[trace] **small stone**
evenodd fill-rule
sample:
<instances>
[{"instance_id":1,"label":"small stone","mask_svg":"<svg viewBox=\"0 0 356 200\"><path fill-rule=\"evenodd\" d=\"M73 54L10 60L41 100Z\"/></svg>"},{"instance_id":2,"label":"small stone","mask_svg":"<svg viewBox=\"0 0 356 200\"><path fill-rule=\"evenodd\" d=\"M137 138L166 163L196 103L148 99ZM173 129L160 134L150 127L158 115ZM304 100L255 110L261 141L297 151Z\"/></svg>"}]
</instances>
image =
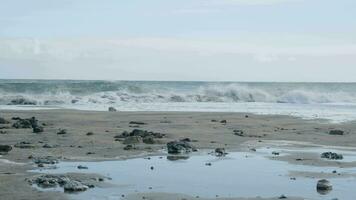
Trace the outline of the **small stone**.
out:
<instances>
[{"instance_id":1,"label":"small stone","mask_svg":"<svg viewBox=\"0 0 356 200\"><path fill-rule=\"evenodd\" d=\"M154 167L152 166L149 168L152 170L154 170Z\"/></svg>"},{"instance_id":2,"label":"small stone","mask_svg":"<svg viewBox=\"0 0 356 200\"><path fill-rule=\"evenodd\" d=\"M76 167L79 169L88 169L88 167L86 166L80 165Z\"/></svg>"},{"instance_id":3,"label":"small stone","mask_svg":"<svg viewBox=\"0 0 356 200\"><path fill-rule=\"evenodd\" d=\"M94 133L93 132L89 132L85 135L90 136L94 135Z\"/></svg>"},{"instance_id":4,"label":"small stone","mask_svg":"<svg viewBox=\"0 0 356 200\"><path fill-rule=\"evenodd\" d=\"M284 195L282 195L278 198L281 199L286 199L288 198Z\"/></svg>"},{"instance_id":5,"label":"small stone","mask_svg":"<svg viewBox=\"0 0 356 200\"><path fill-rule=\"evenodd\" d=\"M225 124L227 123L227 120L221 120L220 123Z\"/></svg>"}]
</instances>

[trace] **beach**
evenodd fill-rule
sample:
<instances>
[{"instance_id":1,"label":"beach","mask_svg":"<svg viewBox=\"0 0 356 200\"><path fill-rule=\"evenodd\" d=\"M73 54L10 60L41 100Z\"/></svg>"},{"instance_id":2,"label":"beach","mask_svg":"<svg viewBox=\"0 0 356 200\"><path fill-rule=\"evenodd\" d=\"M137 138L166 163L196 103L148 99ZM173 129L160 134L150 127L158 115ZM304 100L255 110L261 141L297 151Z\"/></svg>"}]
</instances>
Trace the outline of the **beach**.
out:
<instances>
[{"instance_id":1,"label":"beach","mask_svg":"<svg viewBox=\"0 0 356 200\"><path fill-rule=\"evenodd\" d=\"M0 196L5 199L66 199L71 197L61 192L43 192L32 187L26 180L38 174L28 171L38 168L33 162L33 158L49 156L58 158L59 162L72 161L97 161L120 160L134 158L141 158L149 156L166 155L167 142L185 139L190 142L200 152L222 148L229 152L252 152L261 147L285 147L286 149L316 147L321 147L332 150L345 148L351 151L355 151L354 146L356 139L354 121L336 124L323 120L308 120L295 117L279 115L258 115L247 113L171 112L129 112L85 111L58 109L52 110L21 111L9 110L2 110L0 115L10 123L1 125L1 144L11 145L13 149L1 157L0 168L1 183L0 188ZM321 160L319 155L291 153L285 156L269 158L297 165L328 166L339 168L349 168L356 167L356 162L337 162ZM135 129L145 130L163 134L164 136L148 143L141 142L135 143L134 148L124 150L127 145L120 137L115 137L126 131L130 132ZM188 194L171 194L155 192L144 194L138 193L130 195L126 194L125 199L140 199L144 196L150 199L196 199ZM30 128L13 128L12 124L16 122L12 117L28 118L35 117L43 128L43 132L36 133ZM315 179L336 176L331 173L299 173L290 174L291 177L311 177ZM332 130L342 130L344 134L338 135L330 134ZM85 174L84 177L100 177L104 174ZM238 196L230 199L244 199L244 196ZM65 128L65 134L57 134ZM95 183L96 187L109 182L105 183ZM268 199L271 197L260 197L256 199ZM353 177L353 174L345 174L346 177ZM295 196L287 199L299 198ZM298 197L303 200L303 195ZM281 198L275 195L275 199Z\"/></svg>"}]
</instances>

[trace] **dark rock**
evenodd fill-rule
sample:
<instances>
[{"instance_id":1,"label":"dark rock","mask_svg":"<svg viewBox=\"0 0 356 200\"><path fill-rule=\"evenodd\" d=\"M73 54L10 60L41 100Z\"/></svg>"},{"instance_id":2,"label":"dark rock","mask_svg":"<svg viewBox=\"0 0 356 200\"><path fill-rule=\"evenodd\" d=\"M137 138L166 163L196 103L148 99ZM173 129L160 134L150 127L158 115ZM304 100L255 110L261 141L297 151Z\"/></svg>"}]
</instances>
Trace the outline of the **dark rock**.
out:
<instances>
[{"instance_id":1,"label":"dark rock","mask_svg":"<svg viewBox=\"0 0 356 200\"><path fill-rule=\"evenodd\" d=\"M45 144L41 147L46 148L54 148L55 146L49 144Z\"/></svg>"},{"instance_id":2,"label":"dark rock","mask_svg":"<svg viewBox=\"0 0 356 200\"><path fill-rule=\"evenodd\" d=\"M191 139L189 138L182 138L184 139L180 139L180 141L185 142L191 142Z\"/></svg>"},{"instance_id":3,"label":"dark rock","mask_svg":"<svg viewBox=\"0 0 356 200\"><path fill-rule=\"evenodd\" d=\"M0 117L0 124L8 124L10 122L4 119L4 118Z\"/></svg>"},{"instance_id":4,"label":"dark rock","mask_svg":"<svg viewBox=\"0 0 356 200\"><path fill-rule=\"evenodd\" d=\"M215 151L215 155L218 156L223 156L227 155L227 154L224 148L216 148Z\"/></svg>"},{"instance_id":5,"label":"dark rock","mask_svg":"<svg viewBox=\"0 0 356 200\"><path fill-rule=\"evenodd\" d=\"M41 126L34 126L33 129L33 133L40 133L44 131L44 128Z\"/></svg>"},{"instance_id":6,"label":"dark rock","mask_svg":"<svg viewBox=\"0 0 356 200\"><path fill-rule=\"evenodd\" d=\"M152 170L154 170L154 167L152 166L149 168Z\"/></svg>"},{"instance_id":7,"label":"dark rock","mask_svg":"<svg viewBox=\"0 0 356 200\"><path fill-rule=\"evenodd\" d=\"M94 135L94 133L93 132L89 132L85 135L90 136Z\"/></svg>"},{"instance_id":8,"label":"dark rock","mask_svg":"<svg viewBox=\"0 0 356 200\"><path fill-rule=\"evenodd\" d=\"M136 121L132 121L130 122L129 123L129 124L140 125L144 125L147 123Z\"/></svg>"},{"instance_id":9,"label":"dark rock","mask_svg":"<svg viewBox=\"0 0 356 200\"><path fill-rule=\"evenodd\" d=\"M88 167L86 166L80 165L76 167L79 169L88 169Z\"/></svg>"},{"instance_id":10,"label":"dark rock","mask_svg":"<svg viewBox=\"0 0 356 200\"><path fill-rule=\"evenodd\" d=\"M330 130L329 133L331 135L344 135L344 131L340 130Z\"/></svg>"},{"instance_id":11,"label":"dark rock","mask_svg":"<svg viewBox=\"0 0 356 200\"><path fill-rule=\"evenodd\" d=\"M288 198L284 195L282 195L277 199L286 199Z\"/></svg>"},{"instance_id":12,"label":"dark rock","mask_svg":"<svg viewBox=\"0 0 356 200\"><path fill-rule=\"evenodd\" d=\"M227 122L227 120L221 120L220 123L226 124Z\"/></svg>"},{"instance_id":13,"label":"dark rock","mask_svg":"<svg viewBox=\"0 0 356 200\"><path fill-rule=\"evenodd\" d=\"M244 135L244 131L242 130L233 130L234 134L235 135L243 137Z\"/></svg>"},{"instance_id":14,"label":"dark rock","mask_svg":"<svg viewBox=\"0 0 356 200\"><path fill-rule=\"evenodd\" d=\"M343 155L332 152L325 152L321 154L321 158L324 158L332 160L341 160L343 159Z\"/></svg>"},{"instance_id":15,"label":"dark rock","mask_svg":"<svg viewBox=\"0 0 356 200\"><path fill-rule=\"evenodd\" d=\"M65 129L60 129L59 132L57 132L58 135L62 135L67 134L67 130Z\"/></svg>"},{"instance_id":16,"label":"dark rock","mask_svg":"<svg viewBox=\"0 0 356 200\"><path fill-rule=\"evenodd\" d=\"M212 163L208 162L210 163L205 163L206 166L212 166Z\"/></svg>"},{"instance_id":17,"label":"dark rock","mask_svg":"<svg viewBox=\"0 0 356 200\"><path fill-rule=\"evenodd\" d=\"M167 145L168 153L172 154L187 153L192 151L196 151L196 148L191 145L187 142L181 141L174 141L167 143Z\"/></svg>"},{"instance_id":18,"label":"dark rock","mask_svg":"<svg viewBox=\"0 0 356 200\"><path fill-rule=\"evenodd\" d=\"M319 180L317 183L317 187L316 185L317 191L317 192L323 195L328 194L332 189L332 184L330 183L331 182L325 179L321 179L323 180Z\"/></svg>"},{"instance_id":19,"label":"dark rock","mask_svg":"<svg viewBox=\"0 0 356 200\"><path fill-rule=\"evenodd\" d=\"M134 149L133 145L127 145L122 149L126 150L130 150Z\"/></svg>"},{"instance_id":20,"label":"dark rock","mask_svg":"<svg viewBox=\"0 0 356 200\"><path fill-rule=\"evenodd\" d=\"M181 160L185 160L189 159L189 156L181 155L169 155L168 157L167 155L167 160L174 161Z\"/></svg>"},{"instance_id":21,"label":"dark rock","mask_svg":"<svg viewBox=\"0 0 356 200\"><path fill-rule=\"evenodd\" d=\"M74 99L70 101L72 102L70 103L74 104L80 101L78 99Z\"/></svg>"},{"instance_id":22,"label":"dark rock","mask_svg":"<svg viewBox=\"0 0 356 200\"><path fill-rule=\"evenodd\" d=\"M277 156L281 154L280 153L275 151L273 151L272 154L273 155Z\"/></svg>"},{"instance_id":23,"label":"dark rock","mask_svg":"<svg viewBox=\"0 0 356 200\"><path fill-rule=\"evenodd\" d=\"M6 153L11 151L12 149L13 148L9 145L0 145L0 152L2 153Z\"/></svg>"},{"instance_id":24,"label":"dark rock","mask_svg":"<svg viewBox=\"0 0 356 200\"><path fill-rule=\"evenodd\" d=\"M117 110L117 109L113 107L109 107L108 110L110 112L116 112Z\"/></svg>"}]
</instances>

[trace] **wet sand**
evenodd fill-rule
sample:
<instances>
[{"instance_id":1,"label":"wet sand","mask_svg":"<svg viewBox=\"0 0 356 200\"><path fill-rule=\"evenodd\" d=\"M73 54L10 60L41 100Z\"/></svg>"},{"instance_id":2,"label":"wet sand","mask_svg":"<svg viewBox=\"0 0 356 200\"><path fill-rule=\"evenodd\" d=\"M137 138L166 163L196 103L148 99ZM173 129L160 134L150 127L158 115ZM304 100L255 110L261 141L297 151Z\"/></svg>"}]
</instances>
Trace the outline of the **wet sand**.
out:
<instances>
[{"instance_id":1,"label":"wet sand","mask_svg":"<svg viewBox=\"0 0 356 200\"><path fill-rule=\"evenodd\" d=\"M6 111L2 110L0 116L12 122L8 124L2 124L0 144L13 145L13 150L0 158L0 196L4 199L66 199L67 195L57 192L41 192L30 186L24 179L34 176L34 174L26 171L35 168L29 157L55 156L62 160L84 161L124 159L159 154L162 149L166 149L166 142L186 138L190 138L198 149L212 149L220 147L232 151L250 151L257 147L286 145L291 147L307 147L321 145L352 148L356 142L355 123L351 122L340 124L332 124L322 120L305 120L293 117L285 116L257 115L242 113L199 113L177 112L98 112L66 110L14 111ZM130 150L124 150L125 144L115 140L114 136L118 135L125 131L130 131L136 128L166 134L165 138L159 139L157 144L141 144L135 145L136 149ZM273 158L297 164L314 165L335 165L335 162L326 162L312 154L306 155L294 154ZM31 129L15 129L10 126L14 121L10 118L15 117L27 118L35 116L40 123L44 123L44 133L33 133ZM176 194L151 193L151 194L141 194L149 199L195 199L197 198ZM330 135L329 130L340 129L345 131L345 135ZM356 163L345 163L339 162L337 167L355 167ZM22 141L30 144L25 148L18 148L14 146ZM291 175L325 177L325 174L295 174ZM130 199L143 199L140 193L126 197ZM58 129L66 129L68 134L58 135ZM144 125L129 124L131 121L144 122ZM238 135L234 134L234 130L243 130L243 134ZM54 148L42 148L46 143ZM301 156L307 156L306 159L300 160ZM18 163L8 163L7 160ZM86 135L91 131L93 135ZM226 119L226 123L220 122Z\"/></svg>"}]
</instances>

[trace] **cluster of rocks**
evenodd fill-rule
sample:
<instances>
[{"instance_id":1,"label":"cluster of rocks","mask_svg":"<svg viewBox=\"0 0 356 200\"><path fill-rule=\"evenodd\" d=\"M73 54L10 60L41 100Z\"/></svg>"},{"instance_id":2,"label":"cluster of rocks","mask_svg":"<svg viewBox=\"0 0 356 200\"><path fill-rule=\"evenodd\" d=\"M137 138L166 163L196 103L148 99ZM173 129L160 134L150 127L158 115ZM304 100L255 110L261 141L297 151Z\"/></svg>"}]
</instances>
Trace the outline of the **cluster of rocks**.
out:
<instances>
[{"instance_id":1,"label":"cluster of rocks","mask_svg":"<svg viewBox=\"0 0 356 200\"><path fill-rule=\"evenodd\" d=\"M9 104L8 102L8 105L37 105L37 102L35 101L26 99L22 97L18 97L18 98L11 100Z\"/></svg>"},{"instance_id":2,"label":"cluster of rocks","mask_svg":"<svg viewBox=\"0 0 356 200\"><path fill-rule=\"evenodd\" d=\"M29 118L27 119L23 119L19 117L14 117L13 120L17 120L16 121L12 126L13 128L20 129L32 128L34 133L39 133L44 131L43 127L39 125L39 124L38 120L34 117Z\"/></svg>"},{"instance_id":3,"label":"cluster of rocks","mask_svg":"<svg viewBox=\"0 0 356 200\"><path fill-rule=\"evenodd\" d=\"M42 157L37 157L35 158L31 156L30 155L29 159L32 159L35 164L37 164L38 167L44 167L45 163L47 165L53 165L59 163L58 159L54 157L50 156Z\"/></svg>"},{"instance_id":4,"label":"cluster of rocks","mask_svg":"<svg viewBox=\"0 0 356 200\"><path fill-rule=\"evenodd\" d=\"M188 153L193 151L197 151L197 149L192 145L190 143L183 139L184 140L176 141L172 141L167 143L167 149L169 154L173 154Z\"/></svg>"},{"instance_id":5,"label":"cluster of rocks","mask_svg":"<svg viewBox=\"0 0 356 200\"><path fill-rule=\"evenodd\" d=\"M142 143L149 144L153 144L158 143L157 139L161 139L162 138L166 135L161 133L149 131L137 129L135 129L130 132L126 131L125 131L119 135L118 135L114 137L116 141L122 141L123 144L129 145Z\"/></svg>"},{"instance_id":6,"label":"cluster of rocks","mask_svg":"<svg viewBox=\"0 0 356 200\"><path fill-rule=\"evenodd\" d=\"M88 185L81 182L77 180L74 180L64 175L55 175L45 174L47 175L42 175L32 179L28 179L29 184L35 184L39 187L44 188L63 187L65 193L66 192L76 192L85 191L90 188L95 187L92 185Z\"/></svg>"},{"instance_id":7,"label":"cluster of rocks","mask_svg":"<svg viewBox=\"0 0 356 200\"><path fill-rule=\"evenodd\" d=\"M343 155L342 154L338 154L333 152L325 152L321 154L321 158L324 158L332 160L341 160L343 159Z\"/></svg>"}]
</instances>

